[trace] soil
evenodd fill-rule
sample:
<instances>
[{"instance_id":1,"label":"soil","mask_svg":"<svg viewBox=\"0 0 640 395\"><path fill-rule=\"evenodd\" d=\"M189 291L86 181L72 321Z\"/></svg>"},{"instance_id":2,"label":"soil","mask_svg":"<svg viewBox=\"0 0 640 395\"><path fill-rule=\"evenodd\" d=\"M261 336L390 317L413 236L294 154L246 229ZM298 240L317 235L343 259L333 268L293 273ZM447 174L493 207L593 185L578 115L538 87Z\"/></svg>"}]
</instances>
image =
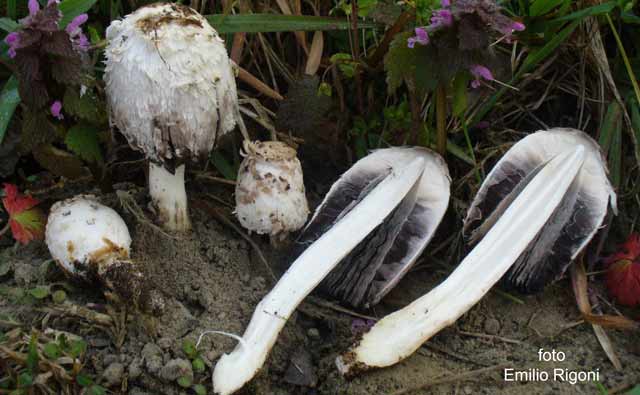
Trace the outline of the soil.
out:
<instances>
[{"instance_id":1,"label":"soil","mask_svg":"<svg viewBox=\"0 0 640 395\"><path fill-rule=\"evenodd\" d=\"M636 334L607 330L624 369L618 372L608 360L589 324L581 323L569 282L565 279L547 288L542 294L515 299L495 290L453 325L435 336L411 357L393 367L369 372L350 380L340 377L334 366L334 358L357 338L352 329L358 319L315 296L304 302L286 325L261 372L239 394L298 394L339 395L392 394L449 376L500 365L518 370L537 369L550 372L555 368L585 371L599 371L599 381L573 384L553 380L509 382L504 380L504 368L496 369L408 393L413 394L600 394L600 388L627 388L640 382L640 345ZM186 236L171 237L120 206L114 193L100 198L123 215L133 235L132 258L142 266L149 280L162 294L165 304L162 314L155 319L139 314L130 314L123 345L118 350L114 337L75 317L46 315L41 309L55 305L49 300L26 305L1 296L0 315L12 317L23 324L43 330L47 327L78 334L88 341L87 369L114 393L143 394L193 394L177 385L171 369L179 369L186 358L181 346L186 338L195 342L204 331L215 330L241 335L257 303L270 289L272 278L253 248L234 230L217 220L195 203L191 209L193 231ZM1 263L7 264L8 270L0 275L0 286L29 289L38 284L58 283L65 280L53 264L43 243L33 243L29 246L4 248ZM404 305L428 291L444 279L453 268L426 257L374 311L364 313L379 317ZM198 348L207 366L205 373L195 373L195 382L202 382L212 394L210 377L212 366L220 355L233 349L237 341L225 336L210 334L204 336ZM65 305L78 305L98 309L108 303L97 289L76 286L69 293ZM254 236L277 276L289 264L285 249L275 252L267 241ZM539 361L539 349L562 351L566 359L560 363ZM135 200L144 208L146 197L144 189L131 187ZM229 196L229 189L221 189L220 196Z\"/></svg>"}]
</instances>

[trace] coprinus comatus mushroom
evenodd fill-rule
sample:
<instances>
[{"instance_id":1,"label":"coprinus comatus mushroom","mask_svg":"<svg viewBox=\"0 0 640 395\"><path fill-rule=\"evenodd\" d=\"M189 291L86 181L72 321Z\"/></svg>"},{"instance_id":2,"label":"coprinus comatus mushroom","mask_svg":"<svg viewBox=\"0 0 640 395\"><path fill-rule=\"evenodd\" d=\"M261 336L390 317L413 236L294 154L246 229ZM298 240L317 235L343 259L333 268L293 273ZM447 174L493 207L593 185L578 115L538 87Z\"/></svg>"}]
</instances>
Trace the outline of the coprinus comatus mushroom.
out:
<instances>
[{"instance_id":1,"label":"coprinus comatus mushroom","mask_svg":"<svg viewBox=\"0 0 640 395\"><path fill-rule=\"evenodd\" d=\"M236 209L236 216L243 227L256 233L269 235L272 241L276 244L290 233L299 230L305 223L309 212L303 179L302 166L296 155L296 150L282 142L277 141L259 142L244 141L244 158L239 168L235 191Z\"/></svg>"},{"instance_id":2,"label":"coprinus comatus mushroom","mask_svg":"<svg viewBox=\"0 0 640 395\"><path fill-rule=\"evenodd\" d=\"M428 150L417 148L391 148L379 150L359 161L334 184L305 231L303 239L306 248L258 305L240 343L232 353L223 355L218 362L213 373L213 386L216 393L224 395L233 393L251 379L262 366L286 321L301 301L342 261L345 266L341 270L351 263L364 273L362 280L345 283L344 287L357 292L364 291L358 300L373 303L384 295L406 272L420 254L432 236L446 209L449 198L449 178L446 166L440 157ZM357 258L353 251L371 251L370 261ZM380 239L389 237L387 242L379 243Z\"/></svg>"},{"instance_id":3,"label":"coprinus comatus mushroom","mask_svg":"<svg viewBox=\"0 0 640 395\"><path fill-rule=\"evenodd\" d=\"M452 324L475 304L504 276L506 283L527 291L540 290L564 272L569 264L585 247L601 226L609 207L615 208L615 194L607 176L606 166L598 146L589 136L577 130L553 129L532 134L514 145L495 166L482 185L469 210L464 227L476 246L444 282L406 307L385 317L374 325L349 351L337 358L337 367L344 375L352 375L367 369L392 365L409 356L426 341L445 327Z\"/></svg>"},{"instance_id":4,"label":"coprinus comatus mushroom","mask_svg":"<svg viewBox=\"0 0 640 395\"><path fill-rule=\"evenodd\" d=\"M72 198L55 203L51 208L45 231L46 243L54 260L69 277L87 284L100 283L126 301L145 311L152 311L160 308L162 302L145 281L143 274L137 266L130 258L131 237L124 221L114 210L100 203L91 195L79 195Z\"/></svg>"},{"instance_id":5,"label":"coprinus comatus mushroom","mask_svg":"<svg viewBox=\"0 0 640 395\"><path fill-rule=\"evenodd\" d=\"M114 20L106 30L107 40L105 77L111 123L115 125L127 139L132 147L143 152L150 161L149 174L149 190L161 223L167 230L184 231L190 228L186 193L184 183L184 163L189 159L205 159L220 137L232 129L240 121L234 72L223 41L203 17L191 8L175 3L156 3L140 8L122 20Z\"/></svg>"}]
</instances>

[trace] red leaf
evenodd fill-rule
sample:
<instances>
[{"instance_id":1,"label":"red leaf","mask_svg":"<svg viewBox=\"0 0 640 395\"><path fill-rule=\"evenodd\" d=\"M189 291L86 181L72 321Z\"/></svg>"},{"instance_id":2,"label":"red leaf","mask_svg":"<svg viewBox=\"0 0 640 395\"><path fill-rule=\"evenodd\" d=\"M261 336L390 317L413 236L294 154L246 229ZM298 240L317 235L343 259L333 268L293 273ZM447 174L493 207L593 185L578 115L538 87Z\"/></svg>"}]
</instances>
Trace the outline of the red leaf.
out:
<instances>
[{"instance_id":1,"label":"red leaf","mask_svg":"<svg viewBox=\"0 0 640 395\"><path fill-rule=\"evenodd\" d=\"M17 187L12 184L4 184L5 197L2 200L4 206L9 215L9 222L13 236L18 241L24 245L35 239L42 239L44 235L44 227L46 220L45 216L39 208L35 207L40 201L30 196L26 196L19 193Z\"/></svg>"},{"instance_id":2,"label":"red leaf","mask_svg":"<svg viewBox=\"0 0 640 395\"><path fill-rule=\"evenodd\" d=\"M635 306L640 304L640 235L636 234L631 234L628 239L622 246L621 250L606 259L606 265L608 266L607 277L607 286L610 293L620 304L631 306Z\"/></svg>"}]
</instances>

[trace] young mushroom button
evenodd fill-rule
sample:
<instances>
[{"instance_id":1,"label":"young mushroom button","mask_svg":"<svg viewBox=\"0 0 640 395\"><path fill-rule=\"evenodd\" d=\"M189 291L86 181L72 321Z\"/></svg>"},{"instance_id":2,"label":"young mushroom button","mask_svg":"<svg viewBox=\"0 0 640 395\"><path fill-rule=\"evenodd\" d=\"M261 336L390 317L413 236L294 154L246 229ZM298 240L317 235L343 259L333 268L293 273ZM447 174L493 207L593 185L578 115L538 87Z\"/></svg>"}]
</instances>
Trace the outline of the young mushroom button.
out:
<instances>
[{"instance_id":1,"label":"young mushroom button","mask_svg":"<svg viewBox=\"0 0 640 395\"><path fill-rule=\"evenodd\" d=\"M244 141L244 159L240 166L235 192L236 204L236 214L243 227L259 234L268 234L274 241L285 238L288 233L298 230L305 224L309 211L304 186L302 169L295 150L284 143L276 141L262 142L254 142Z\"/></svg>"}]
</instances>

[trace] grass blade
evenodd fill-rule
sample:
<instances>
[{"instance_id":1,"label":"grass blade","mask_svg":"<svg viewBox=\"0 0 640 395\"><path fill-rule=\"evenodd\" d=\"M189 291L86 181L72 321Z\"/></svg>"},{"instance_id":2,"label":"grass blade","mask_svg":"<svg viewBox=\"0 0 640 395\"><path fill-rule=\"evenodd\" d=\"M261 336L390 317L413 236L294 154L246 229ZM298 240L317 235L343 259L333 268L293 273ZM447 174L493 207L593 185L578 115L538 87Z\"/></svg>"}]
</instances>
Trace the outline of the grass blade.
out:
<instances>
[{"instance_id":1,"label":"grass blade","mask_svg":"<svg viewBox=\"0 0 640 395\"><path fill-rule=\"evenodd\" d=\"M19 24L12 19L5 17L1 18L0 19L0 29L5 31L8 32L12 32L16 30L19 26Z\"/></svg>"},{"instance_id":2,"label":"grass blade","mask_svg":"<svg viewBox=\"0 0 640 395\"><path fill-rule=\"evenodd\" d=\"M551 20L550 23L584 19L589 16L595 16L605 14L613 10L616 6L616 1L610 1L605 3L590 7L579 10L567 15Z\"/></svg>"},{"instance_id":3,"label":"grass blade","mask_svg":"<svg viewBox=\"0 0 640 395\"><path fill-rule=\"evenodd\" d=\"M210 23L220 34L243 32L249 33L266 32L307 31L340 30L347 30L351 28L350 22L345 18L322 17L299 15L263 14L247 14L233 15L215 14L205 16ZM377 24L368 22L358 22L358 28L374 28L378 26Z\"/></svg>"},{"instance_id":4,"label":"grass blade","mask_svg":"<svg viewBox=\"0 0 640 395\"><path fill-rule=\"evenodd\" d=\"M18 91L18 80L12 75L4 86L0 95L0 144L2 143L9 123L17 106L21 100Z\"/></svg>"},{"instance_id":5,"label":"grass blade","mask_svg":"<svg viewBox=\"0 0 640 395\"><path fill-rule=\"evenodd\" d=\"M70 22L77 16L84 13L88 12L97 0L63 0L59 5L59 9L63 15L61 20L59 23L60 28L65 28L69 22Z\"/></svg>"}]
</instances>

